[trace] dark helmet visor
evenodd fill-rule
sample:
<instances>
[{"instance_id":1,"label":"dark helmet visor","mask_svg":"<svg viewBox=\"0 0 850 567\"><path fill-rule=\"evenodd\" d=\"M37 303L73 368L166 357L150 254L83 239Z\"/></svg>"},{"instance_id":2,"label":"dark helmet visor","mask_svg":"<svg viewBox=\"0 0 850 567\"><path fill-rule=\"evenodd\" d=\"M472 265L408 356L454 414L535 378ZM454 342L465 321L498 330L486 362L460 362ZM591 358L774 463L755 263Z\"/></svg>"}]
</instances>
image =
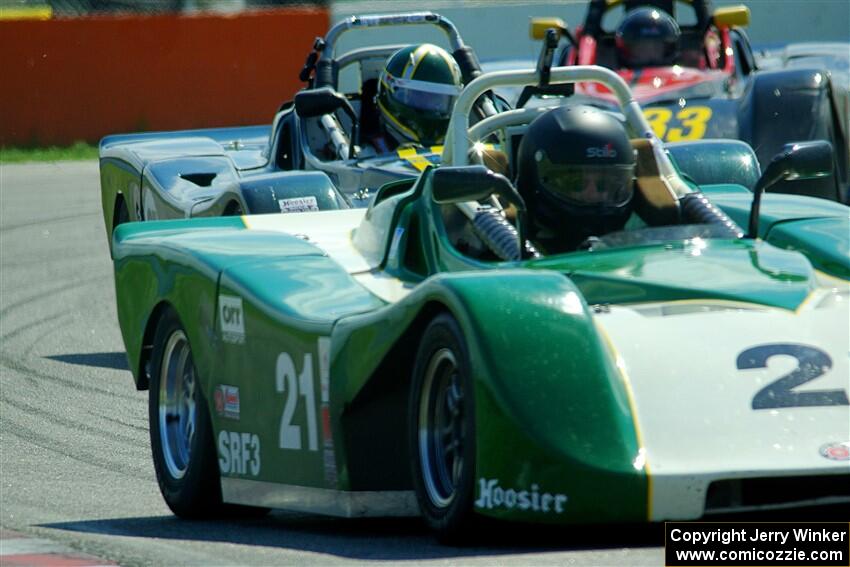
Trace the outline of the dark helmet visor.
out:
<instances>
[{"instance_id":1,"label":"dark helmet visor","mask_svg":"<svg viewBox=\"0 0 850 567\"><path fill-rule=\"evenodd\" d=\"M546 190L548 193L573 205L601 205L618 207L627 204L633 195L634 164L578 166L553 164L544 159L538 166L538 179L542 189Z\"/></svg>"},{"instance_id":2,"label":"dark helmet visor","mask_svg":"<svg viewBox=\"0 0 850 567\"><path fill-rule=\"evenodd\" d=\"M675 60L677 53L677 45L675 41L661 39L650 37L631 39L623 49L623 55L630 65L637 67L662 66L672 64Z\"/></svg>"}]
</instances>

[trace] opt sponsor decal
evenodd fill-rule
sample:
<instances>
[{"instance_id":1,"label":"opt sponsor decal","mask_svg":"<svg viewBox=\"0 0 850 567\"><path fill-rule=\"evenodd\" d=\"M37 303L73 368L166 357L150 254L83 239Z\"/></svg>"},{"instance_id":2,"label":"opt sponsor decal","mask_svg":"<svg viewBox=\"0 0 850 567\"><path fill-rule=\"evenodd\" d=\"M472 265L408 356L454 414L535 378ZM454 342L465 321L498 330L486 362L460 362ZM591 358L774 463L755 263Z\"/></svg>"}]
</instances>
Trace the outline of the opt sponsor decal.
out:
<instances>
[{"instance_id":1,"label":"opt sponsor decal","mask_svg":"<svg viewBox=\"0 0 850 567\"><path fill-rule=\"evenodd\" d=\"M240 420L240 405L239 388L234 386L226 385L218 385L214 392L214 398L216 411L219 416L237 420Z\"/></svg>"},{"instance_id":2,"label":"opt sponsor decal","mask_svg":"<svg viewBox=\"0 0 850 567\"><path fill-rule=\"evenodd\" d=\"M281 212L286 213L300 212L319 211L318 203L315 196L308 196L304 197L300 197L283 199L278 200Z\"/></svg>"},{"instance_id":3,"label":"opt sponsor decal","mask_svg":"<svg viewBox=\"0 0 850 567\"><path fill-rule=\"evenodd\" d=\"M241 344L245 342L244 315L241 298L236 296L219 295L219 312L222 340L236 344Z\"/></svg>"},{"instance_id":4,"label":"opt sponsor decal","mask_svg":"<svg viewBox=\"0 0 850 567\"><path fill-rule=\"evenodd\" d=\"M475 503L475 507L482 509L492 509L496 508L515 509L526 511L561 514L568 499L567 495L541 492L537 484L531 484L531 490L518 490L511 488L505 489L499 485L499 480L479 478L479 496Z\"/></svg>"},{"instance_id":5,"label":"opt sponsor decal","mask_svg":"<svg viewBox=\"0 0 850 567\"><path fill-rule=\"evenodd\" d=\"M222 474L245 475L258 476L261 469L260 442L258 436L253 433L220 431L218 438L218 450L220 470Z\"/></svg>"},{"instance_id":6,"label":"opt sponsor decal","mask_svg":"<svg viewBox=\"0 0 850 567\"><path fill-rule=\"evenodd\" d=\"M823 445L820 449L821 455L828 459L840 461L846 461L850 460L850 442L839 442Z\"/></svg>"}]
</instances>

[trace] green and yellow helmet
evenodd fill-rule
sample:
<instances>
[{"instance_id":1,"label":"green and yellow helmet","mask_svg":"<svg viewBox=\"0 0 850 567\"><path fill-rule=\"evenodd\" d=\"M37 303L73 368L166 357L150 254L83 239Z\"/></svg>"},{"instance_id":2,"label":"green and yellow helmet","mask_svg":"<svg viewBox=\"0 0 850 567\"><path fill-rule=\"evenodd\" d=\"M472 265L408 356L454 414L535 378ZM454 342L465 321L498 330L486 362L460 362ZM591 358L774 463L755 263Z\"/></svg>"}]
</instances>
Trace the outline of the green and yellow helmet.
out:
<instances>
[{"instance_id":1,"label":"green and yellow helmet","mask_svg":"<svg viewBox=\"0 0 850 567\"><path fill-rule=\"evenodd\" d=\"M446 133L451 112L462 85L459 66L449 53L440 47L430 44L420 44L402 48L390 57L380 78L377 97L377 102L386 129L400 142L412 142L423 145L441 144Z\"/></svg>"}]
</instances>

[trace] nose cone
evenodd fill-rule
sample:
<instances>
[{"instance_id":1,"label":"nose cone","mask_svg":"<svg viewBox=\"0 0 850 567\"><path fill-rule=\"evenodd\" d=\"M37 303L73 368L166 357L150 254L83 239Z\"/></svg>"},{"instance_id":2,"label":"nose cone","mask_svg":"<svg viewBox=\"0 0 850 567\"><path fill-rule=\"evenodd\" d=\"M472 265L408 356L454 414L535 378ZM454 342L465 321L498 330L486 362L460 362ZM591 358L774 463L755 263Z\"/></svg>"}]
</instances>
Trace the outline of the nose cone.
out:
<instances>
[{"instance_id":1,"label":"nose cone","mask_svg":"<svg viewBox=\"0 0 850 567\"><path fill-rule=\"evenodd\" d=\"M596 317L616 348L622 371L631 384L638 423L653 484L655 512L658 518L699 517L711 482L727 479L850 473L848 442L850 438L850 366L846 350L850 340L850 294L819 288L795 311L727 302L698 301L646 304L635 307L612 307L610 313Z\"/></svg>"}]
</instances>

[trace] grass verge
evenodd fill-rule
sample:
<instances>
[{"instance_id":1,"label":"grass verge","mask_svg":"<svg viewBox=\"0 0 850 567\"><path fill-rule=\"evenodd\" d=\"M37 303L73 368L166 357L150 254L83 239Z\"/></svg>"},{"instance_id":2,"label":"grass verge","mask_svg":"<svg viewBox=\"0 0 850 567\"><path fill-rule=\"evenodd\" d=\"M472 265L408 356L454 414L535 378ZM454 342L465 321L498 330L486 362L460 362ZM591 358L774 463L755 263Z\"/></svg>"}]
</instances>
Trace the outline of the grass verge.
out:
<instances>
[{"instance_id":1,"label":"grass verge","mask_svg":"<svg viewBox=\"0 0 850 567\"><path fill-rule=\"evenodd\" d=\"M64 147L30 148L0 147L0 164L31 162L43 162L96 159L98 155L98 147L84 142L77 142L70 146Z\"/></svg>"}]
</instances>

